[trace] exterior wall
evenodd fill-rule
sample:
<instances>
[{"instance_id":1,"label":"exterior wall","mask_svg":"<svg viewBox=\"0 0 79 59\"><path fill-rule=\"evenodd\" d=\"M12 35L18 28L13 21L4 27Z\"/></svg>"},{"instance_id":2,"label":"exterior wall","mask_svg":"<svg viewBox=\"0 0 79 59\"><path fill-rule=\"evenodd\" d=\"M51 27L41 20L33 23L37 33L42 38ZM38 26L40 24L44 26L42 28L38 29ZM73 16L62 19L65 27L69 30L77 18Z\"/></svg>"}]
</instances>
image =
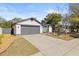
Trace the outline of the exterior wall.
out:
<instances>
[{"instance_id":1,"label":"exterior wall","mask_svg":"<svg viewBox=\"0 0 79 59\"><path fill-rule=\"evenodd\" d=\"M40 26L40 33L43 33L43 26Z\"/></svg>"},{"instance_id":2,"label":"exterior wall","mask_svg":"<svg viewBox=\"0 0 79 59\"><path fill-rule=\"evenodd\" d=\"M53 27L49 26L49 32L52 32L52 28Z\"/></svg>"},{"instance_id":3,"label":"exterior wall","mask_svg":"<svg viewBox=\"0 0 79 59\"><path fill-rule=\"evenodd\" d=\"M20 22L17 24L24 25L36 25L40 26L40 24L34 20L28 20L26 21Z\"/></svg>"},{"instance_id":4,"label":"exterior wall","mask_svg":"<svg viewBox=\"0 0 79 59\"><path fill-rule=\"evenodd\" d=\"M0 26L0 34L2 34L2 28Z\"/></svg>"},{"instance_id":5,"label":"exterior wall","mask_svg":"<svg viewBox=\"0 0 79 59\"><path fill-rule=\"evenodd\" d=\"M21 34L21 25L19 25L17 24L15 29L16 33L17 34Z\"/></svg>"},{"instance_id":6,"label":"exterior wall","mask_svg":"<svg viewBox=\"0 0 79 59\"><path fill-rule=\"evenodd\" d=\"M17 23L15 27L14 28L14 33L17 34L21 34L21 25L29 25L40 26L40 33L43 33L43 29L42 25L37 22L34 20L28 20L26 21L25 21Z\"/></svg>"},{"instance_id":7,"label":"exterior wall","mask_svg":"<svg viewBox=\"0 0 79 59\"><path fill-rule=\"evenodd\" d=\"M43 33L50 32L47 30L49 30L47 26L43 26Z\"/></svg>"},{"instance_id":8,"label":"exterior wall","mask_svg":"<svg viewBox=\"0 0 79 59\"><path fill-rule=\"evenodd\" d=\"M17 24L14 28L14 33L18 35L19 33L20 35L22 30L21 29L21 25ZM40 33L43 33L43 26L40 25L40 30L39 28Z\"/></svg>"},{"instance_id":9,"label":"exterior wall","mask_svg":"<svg viewBox=\"0 0 79 59\"><path fill-rule=\"evenodd\" d=\"M16 34L16 26L17 25L13 26L14 30L14 34Z\"/></svg>"}]
</instances>

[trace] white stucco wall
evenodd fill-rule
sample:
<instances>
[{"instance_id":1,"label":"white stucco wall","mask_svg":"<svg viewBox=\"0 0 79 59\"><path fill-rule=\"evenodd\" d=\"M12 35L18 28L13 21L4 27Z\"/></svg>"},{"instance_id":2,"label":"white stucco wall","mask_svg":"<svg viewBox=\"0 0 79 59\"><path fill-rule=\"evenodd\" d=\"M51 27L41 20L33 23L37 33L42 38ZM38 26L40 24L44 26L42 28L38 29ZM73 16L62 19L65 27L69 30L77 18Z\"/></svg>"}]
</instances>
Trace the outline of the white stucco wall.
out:
<instances>
[{"instance_id":1,"label":"white stucco wall","mask_svg":"<svg viewBox=\"0 0 79 59\"><path fill-rule=\"evenodd\" d=\"M15 31L16 29L16 34L21 34L21 25L18 25L17 23L16 27Z\"/></svg>"},{"instance_id":2,"label":"white stucco wall","mask_svg":"<svg viewBox=\"0 0 79 59\"><path fill-rule=\"evenodd\" d=\"M43 26L41 24L40 29L40 33L43 33Z\"/></svg>"},{"instance_id":3,"label":"white stucco wall","mask_svg":"<svg viewBox=\"0 0 79 59\"><path fill-rule=\"evenodd\" d=\"M49 32L52 32L52 28L53 27L49 26Z\"/></svg>"},{"instance_id":4,"label":"white stucco wall","mask_svg":"<svg viewBox=\"0 0 79 59\"><path fill-rule=\"evenodd\" d=\"M33 21L29 20L21 22L20 22L17 24L24 25L36 25L40 26L40 24L34 20Z\"/></svg>"},{"instance_id":5,"label":"white stucco wall","mask_svg":"<svg viewBox=\"0 0 79 59\"><path fill-rule=\"evenodd\" d=\"M0 26L0 34L2 34L2 28Z\"/></svg>"},{"instance_id":6,"label":"white stucco wall","mask_svg":"<svg viewBox=\"0 0 79 59\"><path fill-rule=\"evenodd\" d=\"M33 21L29 20L25 21L17 23L15 27L16 27L15 32L16 30L16 34L21 34L21 25L31 25L40 26L40 33L43 33L43 26L34 20Z\"/></svg>"}]
</instances>

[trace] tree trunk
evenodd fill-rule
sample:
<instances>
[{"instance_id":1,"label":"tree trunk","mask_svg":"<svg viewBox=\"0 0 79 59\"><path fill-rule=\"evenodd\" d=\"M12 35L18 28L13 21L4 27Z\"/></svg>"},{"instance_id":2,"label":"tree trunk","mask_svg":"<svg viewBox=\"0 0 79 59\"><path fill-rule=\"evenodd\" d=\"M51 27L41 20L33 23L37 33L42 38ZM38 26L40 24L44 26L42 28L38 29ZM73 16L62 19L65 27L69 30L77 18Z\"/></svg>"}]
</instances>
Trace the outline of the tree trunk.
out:
<instances>
[{"instance_id":1,"label":"tree trunk","mask_svg":"<svg viewBox=\"0 0 79 59\"><path fill-rule=\"evenodd\" d=\"M52 32L55 32L55 25L53 25L52 28Z\"/></svg>"},{"instance_id":2,"label":"tree trunk","mask_svg":"<svg viewBox=\"0 0 79 59\"><path fill-rule=\"evenodd\" d=\"M60 27L59 25L57 32L58 35L60 35Z\"/></svg>"},{"instance_id":3,"label":"tree trunk","mask_svg":"<svg viewBox=\"0 0 79 59\"><path fill-rule=\"evenodd\" d=\"M75 32L74 31L74 28L72 26L71 28L71 33Z\"/></svg>"},{"instance_id":4,"label":"tree trunk","mask_svg":"<svg viewBox=\"0 0 79 59\"><path fill-rule=\"evenodd\" d=\"M77 31L78 33L78 28Z\"/></svg>"}]
</instances>

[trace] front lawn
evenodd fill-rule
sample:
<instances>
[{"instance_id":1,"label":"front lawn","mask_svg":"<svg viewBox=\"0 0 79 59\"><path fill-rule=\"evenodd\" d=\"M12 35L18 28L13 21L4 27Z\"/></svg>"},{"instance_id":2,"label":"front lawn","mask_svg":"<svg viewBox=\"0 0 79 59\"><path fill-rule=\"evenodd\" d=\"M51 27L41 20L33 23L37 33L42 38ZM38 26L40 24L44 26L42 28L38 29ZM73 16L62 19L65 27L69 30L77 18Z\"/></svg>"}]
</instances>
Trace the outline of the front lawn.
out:
<instances>
[{"instance_id":1,"label":"front lawn","mask_svg":"<svg viewBox=\"0 0 79 59\"><path fill-rule=\"evenodd\" d=\"M0 33L0 53L4 52L15 40L16 39L15 36L11 35L6 34L8 35L4 34L1 35Z\"/></svg>"},{"instance_id":2,"label":"front lawn","mask_svg":"<svg viewBox=\"0 0 79 59\"><path fill-rule=\"evenodd\" d=\"M31 43L26 40L25 39L19 36L15 36L16 39L15 40L14 43L12 45L10 45L10 47L3 52L3 53L0 53L1 56L27 56L27 55L31 55L36 53L40 51L33 45ZM11 40L11 39L9 39L10 37L8 37L6 40L8 40L8 39ZM7 45L8 43L5 43ZM10 41L9 41L10 42Z\"/></svg>"}]
</instances>

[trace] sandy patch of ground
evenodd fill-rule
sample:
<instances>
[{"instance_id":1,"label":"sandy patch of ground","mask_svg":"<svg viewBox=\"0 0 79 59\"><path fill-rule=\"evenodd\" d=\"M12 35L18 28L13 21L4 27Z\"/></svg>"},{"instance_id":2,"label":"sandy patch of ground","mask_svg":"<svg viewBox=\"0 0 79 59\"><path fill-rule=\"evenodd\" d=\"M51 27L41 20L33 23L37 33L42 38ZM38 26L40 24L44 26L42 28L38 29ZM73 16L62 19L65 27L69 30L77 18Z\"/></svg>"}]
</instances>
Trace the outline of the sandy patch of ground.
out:
<instances>
[{"instance_id":1,"label":"sandy patch of ground","mask_svg":"<svg viewBox=\"0 0 79 59\"><path fill-rule=\"evenodd\" d=\"M1 39L0 37L1 42L0 47L0 53L4 52L15 40L16 39L15 36L9 35L4 34L2 37Z\"/></svg>"},{"instance_id":2,"label":"sandy patch of ground","mask_svg":"<svg viewBox=\"0 0 79 59\"><path fill-rule=\"evenodd\" d=\"M25 56L34 54L38 52L39 52L39 50L29 42L23 38L21 37L16 37L16 40L15 41L7 50L0 54L2 56ZM8 37L8 39L9 39L9 38ZM28 39L28 38L27 37L27 39ZM7 41L7 43L8 43L8 42Z\"/></svg>"}]
</instances>

